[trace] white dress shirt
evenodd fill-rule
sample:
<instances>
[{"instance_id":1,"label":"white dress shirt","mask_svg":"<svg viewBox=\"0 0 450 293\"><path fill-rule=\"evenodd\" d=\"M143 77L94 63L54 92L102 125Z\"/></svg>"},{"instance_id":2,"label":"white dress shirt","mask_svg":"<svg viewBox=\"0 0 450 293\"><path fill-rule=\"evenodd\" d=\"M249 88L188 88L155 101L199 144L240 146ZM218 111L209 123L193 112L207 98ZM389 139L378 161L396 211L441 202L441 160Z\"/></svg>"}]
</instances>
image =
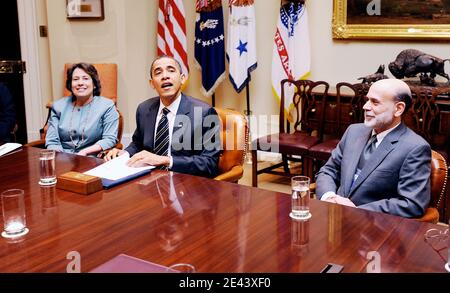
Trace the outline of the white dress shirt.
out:
<instances>
[{"instance_id":1,"label":"white dress shirt","mask_svg":"<svg viewBox=\"0 0 450 293\"><path fill-rule=\"evenodd\" d=\"M171 146L172 136L175 120L176 115L181 101L181 92L178 97L177 97L169 106L165 107L161 100L156 121L156 125L154 135L154 142L156 138L157 126L158 126L163 114L163 108L167 108L170 112L166 115L168 120L169 128L169 140L168 155L170 159L170 163L169 168L171 168L173 164L173 162L171 154Z\"/></svg>"}]
</instances>

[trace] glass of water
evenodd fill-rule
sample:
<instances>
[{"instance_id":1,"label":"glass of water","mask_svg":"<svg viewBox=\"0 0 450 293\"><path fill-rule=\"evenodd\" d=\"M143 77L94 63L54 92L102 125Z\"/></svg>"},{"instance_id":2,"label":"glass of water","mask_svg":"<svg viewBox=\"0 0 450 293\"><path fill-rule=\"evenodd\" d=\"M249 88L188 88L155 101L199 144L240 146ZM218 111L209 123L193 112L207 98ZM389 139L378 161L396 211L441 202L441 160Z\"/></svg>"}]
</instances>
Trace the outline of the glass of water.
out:
<instances>
[{"instance_id":1,"label":"glass of water","mask_svg":"<svg viewBox=\"0 0 450 293\"><path fill-rule=\"evenodd\" d=\"M294 176L291 180L291 188L292 192L291 199L291 210L290 217L297 220L305 220L311 218L311 215L309 206L310 196L310 181L309 177L305 176Z\"/></svg>"},{"instance_id":2,"label":"glass of water","mask_svg":"<svg viewBox=\"0 0 450 293\"><path fill-rule=\"evenodd\" d=\"M13 238L25 235L28 231L26 224L26 219L24 197L24 191L20 189L10 189L5 191L1 195L2 209L4 228L4 230L1 235L6 238Z\"/></svg>"},{"instance_id":3,"label":"glass of water","mask_svg":"<svg viewBox=\"0 0 450 293\"><path fill-rule=\"evenodd\" d=\"M186 273L195 273L196 271L195 267L193 265L186 263L177 263L172 265L167 268L167 272Z\"/></svg>"},{"instance_id":4,"label":"glass of water","mask_svg":"<svg viewBox=\"0 0 450 293\"><path fill-rule=\"evenodd\" d=\"M41 150L40 153L40 179L39 184L42 185L52 185L56 183L57 182L55 168L55 151L53 150Z\"/></svg>"}]
</instances>

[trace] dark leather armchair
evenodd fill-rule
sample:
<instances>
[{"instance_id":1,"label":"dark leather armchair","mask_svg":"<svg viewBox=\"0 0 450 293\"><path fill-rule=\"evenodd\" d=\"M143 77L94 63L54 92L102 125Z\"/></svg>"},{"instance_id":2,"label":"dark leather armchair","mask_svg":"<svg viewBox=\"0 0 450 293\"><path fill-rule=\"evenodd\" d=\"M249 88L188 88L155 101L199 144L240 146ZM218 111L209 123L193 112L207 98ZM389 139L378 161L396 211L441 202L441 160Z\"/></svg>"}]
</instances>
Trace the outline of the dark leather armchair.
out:
<instances>
[{"instance_id":1,"label":"dark leather armchair","mask_svg":"<svg viewBox=\"0 0 450 293\"><path fill-rule=\"evenodd\" d=\"M222 181L237 182L243 175L243 165L246 148L248 144L248 128L247 121L243 114L233 110L225 109L215 108L221 122L221 130L220 134L223 152L222 150L219 159L219 175L213 179Z\"/></svg>"}]
</instances>

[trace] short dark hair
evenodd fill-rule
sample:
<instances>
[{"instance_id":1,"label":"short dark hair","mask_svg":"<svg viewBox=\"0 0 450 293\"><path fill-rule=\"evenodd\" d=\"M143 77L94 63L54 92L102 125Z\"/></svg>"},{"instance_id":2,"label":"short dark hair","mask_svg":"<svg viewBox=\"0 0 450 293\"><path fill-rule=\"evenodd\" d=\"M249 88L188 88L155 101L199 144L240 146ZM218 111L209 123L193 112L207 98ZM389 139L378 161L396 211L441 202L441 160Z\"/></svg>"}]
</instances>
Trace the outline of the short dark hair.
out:
<instances>
[{"instance_id":1,"label":"short dark hair","mask_svg":"<svg viewBox=\"0 0 450 293\"><path fill-rule=\"evenodd\" d=\"M92 64L86 63L76 63L71 66L67 71L66 85L66 89L70 91L73 96L72 87L72 81L73 73L75 69L79 68L86 72L92 79L93 83L93 95L95 96L99 96L101 92L101 85L98 73L96 69Z\"/></svg>"},{"instance_id":2,"label":"short dark hair","mask_svg":"<svg viewBox=\"0 0 450 293\"><path fill-rule=\"evenodd\" d=\"M393 98L395 102L404 102L405 104L405 109L403 113L404 115L408 111L412 104L412 96L407 92L400 92L393 96L395 97Z\"/></svg>"},{"instance_id":3,"label":"short dark hair","mask_svg":"<svg viewBox=\"0 0 450 293\"><path fill-rule=\"evenodd\" d=\"M183 73L181 65L179 61L173 57L168 55L163 54L156 57L151 64L150 69L150 76L152 79L152 73L153 67L155 62L163 58L167 58L171 59L175 61L181 74Z\"/></svg>"}]
</instances>

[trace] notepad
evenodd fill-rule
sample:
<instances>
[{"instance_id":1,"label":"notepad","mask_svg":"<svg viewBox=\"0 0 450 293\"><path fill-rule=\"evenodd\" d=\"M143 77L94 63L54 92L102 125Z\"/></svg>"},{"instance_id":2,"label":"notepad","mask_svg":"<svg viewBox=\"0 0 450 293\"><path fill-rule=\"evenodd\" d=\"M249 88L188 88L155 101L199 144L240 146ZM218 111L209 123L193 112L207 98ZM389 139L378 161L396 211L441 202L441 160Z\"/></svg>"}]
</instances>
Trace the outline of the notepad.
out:
<instances>
[{"instance_id":1,"label":"notepad","mask_svg":"<svg viewBox=\"0 0 450 293\"><path fill-rule=\"evenodd\" d=\"M0 156L2 156L22 146L21 144L17 143L6 143L0 146Z\"/></svg>"},{"instance_id":2,"label":"notepad","mask_svg":"<svg viewBox=\"0 0 450 293\"><path fill-rule=\"evenodd\" d=\"M119 184L149 173L155 168L155 166L135 167L130 167L125 164L129 159L129 155L130 154L126 153L114 159L85 172L83 173L85 174L102 178L102 183L105 188L109 188Z\"/></svg>"}]
</instances>

